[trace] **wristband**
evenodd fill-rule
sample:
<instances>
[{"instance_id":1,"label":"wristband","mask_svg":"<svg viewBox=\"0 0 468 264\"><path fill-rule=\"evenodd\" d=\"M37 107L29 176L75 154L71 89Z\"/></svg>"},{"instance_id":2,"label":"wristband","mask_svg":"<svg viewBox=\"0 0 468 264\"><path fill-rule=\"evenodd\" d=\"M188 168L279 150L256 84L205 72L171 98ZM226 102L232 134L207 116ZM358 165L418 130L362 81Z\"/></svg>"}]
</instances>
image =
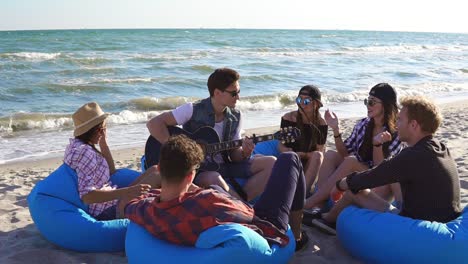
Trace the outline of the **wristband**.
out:
<instances>
[{"instance_id":1,"label":"wristband","mask_svg":"<svg viewBox=\"0 0 468 264\"><path fill-rule=\"evenodd\" d=\"M340 187L340 182L341 184L342 179L341 179L337 181L335 185L336 185L336 189L342 192L343 192L347 191L345 190Z\"/></svg>"},{"instance_id":2,"label":"wristband","mask_svg":"<svg viewBox=\"0 0 468 264\"><path fill-rule=\"evenodd\" d=\"M335 135L332 137L336 138L340 138L342 134L340 132L336 137Z\"/></svg>"},{"instance_id":3,"label":"wristband","mask_svg":"<svg viewBox=\"0 0 468 264\"><path fill-rule=\"evenodd\" d=\"M378 144L373 144L374 147L380 147L384 144L380 143Z\"/></svg>"}]
</instances>

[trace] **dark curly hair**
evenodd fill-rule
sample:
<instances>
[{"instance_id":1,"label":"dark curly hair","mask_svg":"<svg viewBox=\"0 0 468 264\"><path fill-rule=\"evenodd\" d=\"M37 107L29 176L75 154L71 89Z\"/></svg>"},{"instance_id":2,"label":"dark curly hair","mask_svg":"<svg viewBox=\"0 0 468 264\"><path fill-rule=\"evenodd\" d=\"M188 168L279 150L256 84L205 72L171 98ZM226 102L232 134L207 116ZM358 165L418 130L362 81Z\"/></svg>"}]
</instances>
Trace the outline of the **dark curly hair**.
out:
<instances>
[{"instance_id":1,"label":"dark curly hair","mask_svg":"<svg viewBox=\"0 0 468 264\"><path fill-rule=\"evenodd\" d=\"M199 165L204 159L204 154L202 148L194 141L184 135L177 135L175 136L171 136L167 142L162 145L160 156L159 166L162 179L167 182L174 183L180 183L188 173Z\"/></svg>"}]
</instances>

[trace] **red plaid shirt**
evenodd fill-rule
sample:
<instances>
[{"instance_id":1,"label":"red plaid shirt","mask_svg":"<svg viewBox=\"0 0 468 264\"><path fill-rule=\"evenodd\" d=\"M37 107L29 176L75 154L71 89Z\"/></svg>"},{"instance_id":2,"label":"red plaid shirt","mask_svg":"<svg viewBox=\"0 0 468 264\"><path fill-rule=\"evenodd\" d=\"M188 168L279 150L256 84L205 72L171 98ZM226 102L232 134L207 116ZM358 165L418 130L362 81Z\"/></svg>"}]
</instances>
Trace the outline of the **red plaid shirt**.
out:
<instances>
[{"instance_id":1,"label":"red plaid shirt","mask_svg":"<svg viewBox=\"0 0 468 264\"><path fill-rule=\"evenodd\" d=\"M185 193L183 196L169 201L161 202L159 189L153 191L147 195L143 195L130 201L125 208L125 216L134 222L142 226L149 232L158 238L177 244L194 246L200 234L211 227L228 223L239 223L257 232L270 242L279 244L283 247L289 243L289 239L285 232L278 229L273 224L254 215L254 209L250 206L242 201L231 196L213 189L203 189L199 188L194 191Z\"/></svg>"}]
</instances>

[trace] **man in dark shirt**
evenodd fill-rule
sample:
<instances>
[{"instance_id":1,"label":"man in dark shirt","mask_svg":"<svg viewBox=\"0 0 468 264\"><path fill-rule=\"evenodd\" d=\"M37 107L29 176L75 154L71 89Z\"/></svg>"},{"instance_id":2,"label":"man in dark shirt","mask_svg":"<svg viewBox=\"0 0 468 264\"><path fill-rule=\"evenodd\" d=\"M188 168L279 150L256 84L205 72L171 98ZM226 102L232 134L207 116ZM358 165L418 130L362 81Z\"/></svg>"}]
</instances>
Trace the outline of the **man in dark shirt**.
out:
<instances>
[{"instance_id":1,"label":"man in dark shirt","mask_svg":"<svg viewBox=\"0 0 468 264\"><path fill-rule=\"evenodd\" d=\"M456 218L461 213L460 196L460 183L456 165L447 148L444 144L433 138L434 134L441 122L441 116L435 104L420 96L402 98L401 103L402 107L397 123L399 138L408 144L407 148L403 149L400 153L391 159L383 161L380 165L372 169L358 173L354 173L336 182L336 186L332 192L332 196L341 191L346 191L343 197L329 213L322 216L324 223L334 222L341 211L351 203L361 207L382 212L395 212L402 216L429 221L447 222ZM397 182L401 185L403 203L401 208L397 208L368 189Z\"/></svg>"}]
</instances>

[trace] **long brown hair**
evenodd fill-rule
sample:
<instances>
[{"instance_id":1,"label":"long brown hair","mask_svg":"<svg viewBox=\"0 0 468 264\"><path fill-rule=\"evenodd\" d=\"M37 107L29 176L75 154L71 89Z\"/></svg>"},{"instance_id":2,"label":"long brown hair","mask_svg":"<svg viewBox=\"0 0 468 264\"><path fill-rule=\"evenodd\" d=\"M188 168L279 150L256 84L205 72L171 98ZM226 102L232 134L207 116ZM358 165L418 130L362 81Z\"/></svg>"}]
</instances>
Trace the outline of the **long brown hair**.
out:
<instances>
[{"instance_id":1,"label":"long brown hair","mask_svg":"<svg viewBox=\"0 0 468 264\"><path fill-rule=\"evenodd\" d=\"M398 113L398 108L395 102L388 101L381 101L384 109L384 126L387 126L388 132L392 134L392 138L395 134L396 130L396 121ZM373 155L372 157L373 149L373 130L375 126L375 123L372 117L365 130L364 140L359 150L359 155L365 160L373 160ZM389 156L390 152L389 151L389 147L392 141L383 143L383 152L385 158Z\"/></svg>"},{"instance_id":2,"label":"long brown hair","mask_svg":"<svg viewBox=\"0 0 468 264\"><path fill-rule=\"evenodd\" d=\"M101 154L101 152L96 148L94 144L91 143L91 141L93 137L97 132L99 129L103 128L104 124L104 121L103 121L86 132L85 133L75 137L77 139L89 145L97 152Z\"/></svg>"},{"instance_id":3,"label":"long brown hair","mask_svg":"<svg viewBox=\"0 0 468 264\"><path fill-rule=\"evenodd\" d=\"M303 111L306 117L307 124L310 124L312 131L317 131L320 136L320 130L318 130L320 113L319 114L319 104L316 99L322 99L320 98L313 98L314 91L319 91L317 86L312 85L306 85L300 89L298 96L302 94L303 95L307 95L311 97L314 106L318 106L312 113L312 116L309 120L309 118L300 104L298 104L297 116L296 118L297 126L301 132L302 135L305 135L305 123L300 112ZM316 146L319 138L312 136L309 140L303 136L301 136L298 141L299 145L301 151L307 152L312 151Z\"/></svg>"}]
</instances>

